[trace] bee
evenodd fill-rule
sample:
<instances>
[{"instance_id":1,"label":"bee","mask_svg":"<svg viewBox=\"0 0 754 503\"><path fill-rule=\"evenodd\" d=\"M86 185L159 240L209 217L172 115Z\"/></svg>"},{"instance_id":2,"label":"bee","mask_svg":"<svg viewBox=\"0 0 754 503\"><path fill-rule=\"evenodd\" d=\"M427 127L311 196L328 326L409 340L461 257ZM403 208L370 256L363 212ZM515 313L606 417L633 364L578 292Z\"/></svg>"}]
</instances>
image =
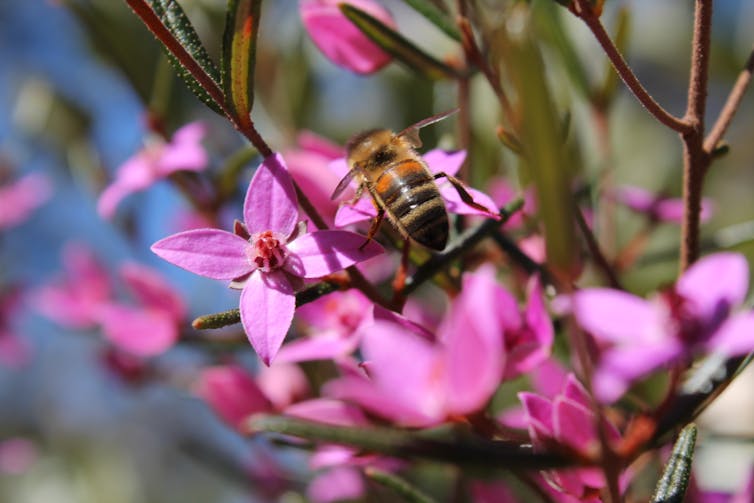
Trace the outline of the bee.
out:
<instances>
[{"instance_id":1,"label":"bee","mask_svg":"<svg viewBox=\"0 0 754 503\"><path fill-rule=\"evenodd\" d=\"M349 171L336 187L331 197L335 199L347 188L352 179L357 179L358 187L354 201L362 195L365 189L369 192L378 213L373 221L365 243L373 238L385 216L406 240L410 239L431 250L441 251L446 247L449 233L449 220L446 207L435 181L438 177L446 177L458 191L465 203L485 211L490 211L475 202L457 179L444 173L433 175L416 149L422 145L419 135L419 129L444 119L459 109L454 109L417 122L397 134L387 129L372 129L356 135L349 140L346 146Z\"/></svg>"}]
</instances>

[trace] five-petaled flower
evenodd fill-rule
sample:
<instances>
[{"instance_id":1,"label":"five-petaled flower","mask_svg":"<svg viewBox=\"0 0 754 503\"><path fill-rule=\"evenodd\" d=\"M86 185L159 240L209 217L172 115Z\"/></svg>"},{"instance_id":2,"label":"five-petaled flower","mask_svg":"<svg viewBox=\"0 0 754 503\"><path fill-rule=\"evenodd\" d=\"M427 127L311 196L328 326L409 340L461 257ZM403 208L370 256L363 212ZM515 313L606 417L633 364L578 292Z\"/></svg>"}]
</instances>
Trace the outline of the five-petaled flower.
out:
<instances>
[{"instance_id":1,"label":"five-petaled flower","mask_svg":"<svg viewBox=\"0 0 754 503\"><path fill-rule=\"evenodd\" d=\"M244 205L244 223L237 222L233 233L216 229L198 229L179 233L161 240L152 246L152 250L160 257L182 268L209 278L232 281L231 287L242 289L240 304L241 321L251 344L265 364L269 364L279 349L290 326L295 308L295 292L304 279L321 277L377 255L383 251L380 245L357 234L345 231L331 230L304 233L305 225L297 224L299 216L294 186L281 155L276 154L266 158L255 174L249 186Z\"/></svg>"},{"instance_id":2,"label":"five-petaled flower","mask_svg":"<svg viewBox=\"0 0 754 503\"><path fill-rule=\"evenodd\" d=\"M751 311L733 312L744 300L748 287L749 272L745 258L740 254L722 252L707 257L697 262L680 277L674 287L649 300L621 291L603 288L590 288L577 291L570 300L570 307L578 323L593 336L602 348L601 356L593 378L595 396L603 403L613 402L625 392L633 381L648 375L656 369L675 363L685 364L700 354L715 353L724 357L746 354L754 349L754 315Z\"/></svg>"}]
</instances>

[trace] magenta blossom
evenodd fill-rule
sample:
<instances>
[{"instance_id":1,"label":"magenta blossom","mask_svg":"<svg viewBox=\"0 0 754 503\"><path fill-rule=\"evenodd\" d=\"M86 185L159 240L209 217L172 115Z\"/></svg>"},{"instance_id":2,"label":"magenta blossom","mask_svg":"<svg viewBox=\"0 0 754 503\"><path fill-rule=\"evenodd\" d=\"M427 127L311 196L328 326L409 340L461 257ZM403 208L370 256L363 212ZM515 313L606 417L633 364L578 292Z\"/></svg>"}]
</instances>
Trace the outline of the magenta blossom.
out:
<instances>
[{"instance_id":1,"label":"magenta blossom","mask_svg":"<svg viewBox=\"0 0 754 503\"><path fill-rule=\"evenodd\" d=\"M337 202L331 199L332 189L340 182L336 174L329 169L329 163L344 156L344 148L339 146L332 142L309 131L305 131L297 135L295 147L284 150L283 155L291 175L328 224L332 226L338 206Z\"/></svg>"},{"instance_id":2,"label":"magenta blossom","mask_svg":"<svg viewBox=\"0 0 754 503\"><path fill-rule=\"evenodd\" d=\"M391 62L391 57L359 30L340 10L339 4L349 4L367 13L388 26L395 29L396 25L390 13L378 3L372 0L299 0L299 7L304 27L320 51L335 64L359 74L372 74Z\"/></svg>"},{"instance_id":3,"label":"magenta blossom","mask_svg":"<svg viewBox=\"0 0 754 503\"><path fill-rule=\"evenodd\" d=\"M593 458L599 453L600 445L599 436L595 427L595 419L587 392L572 374L568 374L559 394L551 398L528 392L522 392L518 394L523 406L530 437L535 449L543 451L556 449L560 446L579 453L584 457ZM600 468L580 468L549 472L546 478L549 484L558 491L574 497L579 501L599 501L599 491L606 486L603 473ZM604 428L609 442L617 443L620 439L620 434L612 424L605 422Z\"/></svg>"},{"instance_id":4,"label":"magenta blossom","mask_svg":"<svg viewBox=\"0 0 754 503\"><path fill-rule=\"evenodd\" d=\"M46 176L40 173L32 173L0 187L0 230L16 226L25 221L35 209L42 205L50 197L52 190L52 184Z\"/></svg>"},{"instance_id":5,"label":"magenta blossom","mask_svg":"<svg viewBox=\"0 0 754 503\"><path fill-rule=\"evenodd\" d=\"M208 156L201 142L205 134L205 128L201 123L195 122L186 125L176 131L169 143L160 138L152 138L148 145L124 162L118 169L115 179L103 192L100 196L97 209L99 214L104 218L112 218L120 201L131 193L146 189L157 181L166 177L178 171L201 171L207 166Z\"/></svg>"},{"instance_id":6,"label":"magenta blossom","mask_svg":"<svg viewBox=\"0 0 754 503\"><path fill-rule=\"evenodd\" d=\"M674 198L652 193L640 187L625 185L616 189L613 198L635 212L646 215L652 221L659 222L682 223L684 210L684 201L680 198ZM712 214L713 208L712 202L706 198L701 201L700 219L704 221L708 220Z\"/></svg>"},{"instance_id":7,"label":"magenta blossom","mask_svg":"<svg viewBox=\"0 0 754 503\"><path fill-rule=\"evenodd\" d=\"M655 370L674 363L687 364L695 356L712 353L727 357L745 354L754 350L754 313L748 310L737 312L747 293L749 273L745 258L738 254L724 252L711 255L698 261L680 277L674 287L649 300L621 291L602 288L583 289L575 293L569 301L576 321L592 336L603 349L593 380L595 396L603 403L613 402L625 392L633 381L648 375Z\"/></svg>"},{"instance_id":8,"label":"magenta blossom","mask_svg":"<svg viewBox=\"0 0 754 503\"><path fill-rule=\"evenodd\" d=\"M180 295L155 270L136 263L127 263L120 268L120 274L124 282L136 299L136 304L114 302L103 305L98 314L98 319L101 325L105 338L120 349L137 356L147 357L159 354L170 348L178 340L180 326L186 315L186 308Z\"/></svg>"},{"instance_id":9,"label":"magenta blossom","mask_svg":"<svg viewBox=\"0 0 754 503\"><path fill-rule=\"evenodd\" d=\"M346 291L336 291L303 306L297 310L297 317L309 325L310 336L300 338L285 345L278 354L279 361L294 362L327 359L336 359L352 353L358 346L358 339L355 334L363 324L373 322L373 305L360 291L351 289Z\"/></svg>"},{"instance_id":10,"label":"magenta blossom","mask_svg":"<svg viewBox=\"0 0 754 503\"><path fill-rule=\"evenodd\" d=\"M500 318L487 302L496 296L497 288L491 268L464 276L462 293L453 302L449 314L438 330L438 340L431 340L425 332L412 328L407 324L378 320L362 329L362 349L369 378L351 375L328 383L324 391L331 396L354 402L372 412L407 426L428 426L481 410L498 387L503 376L506 355L501 334L503 329Z\"/></svg>"},{"instance_id":11,"label":"magenta blossom","mask_svg":"<svg viewBox=\"0 0 754 503\"><path fill-rule=\"evenodd\" d=\"M442 178L438 180L438 187L443 198L447 209L451 213L469 215L479 215L499 219L499 210L491 198L484 193L468 187L466 189L476 203L480 204L490 210L489 212L482 211L468 205L462 201L456 190L446 179ZM377 211L368 193L352 204L343 204L336 215L335 222L336 226L340 227L377 217ZM458 172L466 157L466 151L446 152L439 149L433 149L422 156L433 175L442 172L452 176ZM349 170L346 159L338 159L330 163L330 168L341 178L347 174Z\"/></svg>"},{"instance_id":12,"label":"magenta blossom","mask_svg":"<svg viewBox=\"0 0 754 503\"><path fill-rule=\"evenodd\" d=\"M89 248L79 243L69 243L64 246L62 256L64 272L59 278L39 289L35 296L34 304L41 313L61 325L72 328L94 328L99 322L99 315L103 305L109 302L113 293L111 283L106 271Z\"/></svg>"},{"instance_id":13,"label":"magenta blossom","mask_svg":"<svg viewBox=\"0 0 754 503\"><path fill-rule=\"evenodd\" d=\"M363 236L344 231L317 231L303 234L301 225L297 225L298 211L295 189L282 157L277 154L265 159L255 174L248 189L243 209L245 224L237 223L235 233L214 229L198 229L175 234L154 244L151 249L163 259L197 274L214 279L232 280L231 286L242 289L240 304L241 320L250 342L264 363L269 365L279 349L291 324L295 308L295 292L305 278L319 278L375 256L384 250L374 241L366 243Z\"/></svg>"}]
</instances>

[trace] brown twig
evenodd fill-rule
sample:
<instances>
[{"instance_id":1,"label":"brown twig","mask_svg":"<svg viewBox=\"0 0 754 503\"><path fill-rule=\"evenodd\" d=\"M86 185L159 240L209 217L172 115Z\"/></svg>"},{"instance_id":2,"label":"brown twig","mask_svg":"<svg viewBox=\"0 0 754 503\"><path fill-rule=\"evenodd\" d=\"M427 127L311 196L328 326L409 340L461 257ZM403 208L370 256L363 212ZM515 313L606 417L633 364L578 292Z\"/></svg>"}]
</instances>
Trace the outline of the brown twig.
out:
<instances>
[{"instance_id":1,"label":"brown twig","mask_svg":"<svg viewBox=\"0 0 754 503\"><path fill-rule=\"evenodd\" d=\"M586 0L574 0L573 12L585 22L596 38L618 74L629 89L645 108L660 122L666 126L681 133L691 130L691 125L683 119L679 119L668 112L654 100L635 75L620 53L605 29L590 3Z\"/></svg>"},{"instance_id":2,"label":"brown twig","mask_svg":"<svg viewBox=\"0 0 754 503\"><path fill-rule=\"evenodd\" d=\"M721 140L740 105L743 96L751 80L754 69L754 50L752 50L744 67L737 79L715 123L708 134L703 144L704 150L707 154L711 154Z\"/></svg>"},{"instance_id":3,"label":"brown twig","mask_svg":"<svg viewBox=\"0 0 754 503\"><path fill-rule=\"evenodd\" d=\"M595 262L595 264L603 274L612 288L618 289L622 289L621 284L613 268L603 253L592 231L589 227L580 208L574 204L574 215L579 229L583 236L590 253Z\"/></svg>"},{"instance_id":4,"label":"brown twig","mask_svg":"<svg viewBox=\"0 0 754 503\"><path fill-rule=\"evenodd\" d=\"M705 105L706 106L712 11L712 0L696 0L695 4L694 25L687 109L683 120L691 125L691 129L682 133L684 166L683 181L684 216L681 231L680 270L684 271L697 259L699 252L699 240L701 201L704 173L711 157L703 149Z\"/></svg>"}]
</instances>

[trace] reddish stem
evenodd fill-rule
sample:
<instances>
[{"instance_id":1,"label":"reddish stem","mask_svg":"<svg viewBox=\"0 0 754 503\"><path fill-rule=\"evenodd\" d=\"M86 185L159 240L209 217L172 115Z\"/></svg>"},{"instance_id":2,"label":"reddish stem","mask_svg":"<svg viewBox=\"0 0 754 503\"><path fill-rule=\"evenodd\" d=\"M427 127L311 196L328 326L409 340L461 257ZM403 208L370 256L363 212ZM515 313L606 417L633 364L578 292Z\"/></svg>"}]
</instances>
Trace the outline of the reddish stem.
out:
<instances>
[{"instance_id":1,"label":"reddish stem","mask_svg":"<svg viewBox=\"0 0 754 503\"><path fill-rule=\"evenodd\" d=\"M704 173L712 158L704 151L704 121L707 92L712 6L712 0L696 0L692 46L691 67L689 82L687 110L683 120L692 126L689 131L682 132L684 168L683 180L684 217L681 230L680 270L685 271L699 256L699 238L701 203Z\"/></svg>"},{"instance_id":2,"label":"reddish stem","mask_svg":"<svg viewBox=\"0 0 754 503\"><path fill-rule=\"evenodd\" d=\"M620 53L602 24L597 14L587 0L574 0L573 12L585 22L596 38L618 74L629 89L646 109L661 123L674 130L682 133L690 130L691 126L686 120L677 118L668 112L654 100L635 75Z\"/></svg>"},{"instance_id":3,"label":"reddish stem","mask_svg":"<svg viewBox=\"0 0 754 503\"><path fill-rule=\"evenodd\" d=\"M740 105L743 96L751 80L754 69L754 50L752 50L745 65L731 91L716 121L704 142L704 149L707 154L711 154L725 133Z\"/></svg>"}]
</instances>

